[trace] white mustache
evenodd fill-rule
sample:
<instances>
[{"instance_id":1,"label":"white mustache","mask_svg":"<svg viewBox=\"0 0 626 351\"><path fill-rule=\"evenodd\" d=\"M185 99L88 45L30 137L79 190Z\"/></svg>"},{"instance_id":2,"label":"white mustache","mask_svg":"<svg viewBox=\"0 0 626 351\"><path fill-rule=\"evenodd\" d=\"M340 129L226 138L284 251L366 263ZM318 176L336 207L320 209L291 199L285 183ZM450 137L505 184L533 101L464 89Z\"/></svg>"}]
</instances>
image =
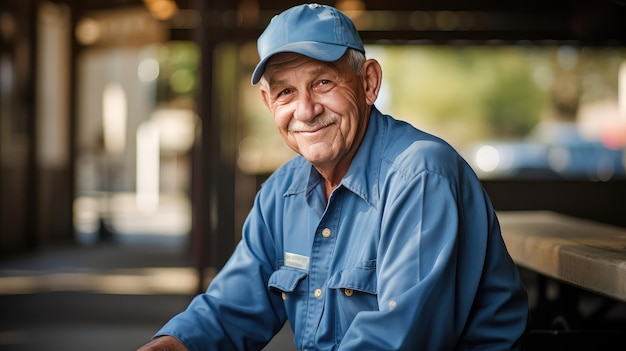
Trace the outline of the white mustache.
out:
<instances>
[{"instance_id":1,"label":"white mustache","mask_svg":"<svg viewBox=\"0 0 626 351\"><path fill-rule=\"evenodd\" d=\"M328 116L321 116L309 122L304 122L296 120L292 120L287 129L291 132L310 132L318 130L328 126L336 122L336 118Z\"/></svg>"}]
</instances>

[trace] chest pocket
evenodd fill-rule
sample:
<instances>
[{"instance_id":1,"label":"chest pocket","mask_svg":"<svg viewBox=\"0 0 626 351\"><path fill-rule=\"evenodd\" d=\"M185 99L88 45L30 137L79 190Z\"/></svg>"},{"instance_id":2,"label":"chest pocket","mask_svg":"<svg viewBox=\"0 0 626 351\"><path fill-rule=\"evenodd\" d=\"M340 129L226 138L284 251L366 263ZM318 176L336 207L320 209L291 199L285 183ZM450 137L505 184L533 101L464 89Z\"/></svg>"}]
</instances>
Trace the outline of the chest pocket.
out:
<instances>
[{"instance_id":1,"label":"chest pocket","mask_svg":"<svg viewBox=\"0 0 626 351\"><path fill-rule=\"evenodd\" d=\"M297 346L300 347L300 343L302 338L302 334L306 320L305 308L298 308L298 301L306 303L306 285L305 281L309 273L305 271L283 266L272 273L268 281L268 287L270 291L280 294L290 323L294 334Z\"/></svg>"},{"instance_id":2,"label":"chest pocket","mask_svg":"<svg viewBox=\"0 0 626 351\"><path fill-rule=\"evenodd\" d=\"M333 298L328 302L332 305L329 311L333 311L336 328L337 342L340 343L342 337L358 313L365 311L373 311L378 310L377 289L377 278L375 266L369 267L364 266L349 268L335 273L330 279L328 283L330 294Z\"/></svg>"}]
</instances>

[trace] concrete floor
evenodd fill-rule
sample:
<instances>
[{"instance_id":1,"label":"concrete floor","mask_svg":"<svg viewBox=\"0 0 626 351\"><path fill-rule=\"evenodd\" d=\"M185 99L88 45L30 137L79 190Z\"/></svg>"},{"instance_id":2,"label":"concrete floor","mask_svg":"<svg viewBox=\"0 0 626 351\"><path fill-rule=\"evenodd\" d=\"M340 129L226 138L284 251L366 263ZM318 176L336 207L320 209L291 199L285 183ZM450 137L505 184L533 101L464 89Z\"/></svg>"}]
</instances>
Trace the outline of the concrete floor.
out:
<instances>
[{"instance_id":1,"label":"concrete floor","mask_svg":"<svg viewBox=\"0 0 626 351\"><path fill-rule=\"evenodd\" d=\"M175 245L156 245L153 240L151 245L110 245L65 247L36 252L0 262L0 351L31 351L38 350L65 351L134 350L147 341L170 317L184 309L193 296L197 282L195 271L191 269L184 245ZM287 351L294 350L291 330L285 327L264 350ZM168 280L177 286L168 289Z\"/></svg>"},{"instance_id":2,"label":"concrete floor","mask_svg":"<svg viewBox=\"0 0 626 351\"><path fill-rule=\"evenodd\" d=\"M0 351L112 351L133 351L146 342L171 317L185 308L197 290L197 274L191 264L184 238L136 237L113 244L51 248L0 261ZM574 344L580 349L607 350L622 350L626 327L626 303L605 304L609 300L580 293L584 315L600 315L579 325L584 328L577 331L555 330L548 325L554 317L564 314L558 300L538 311L548 316L535 315L534 324L538 328L531 333L529 350L538 351L570 350ZM292 332L286 326L263 351L295 351ZM537 299L536 283L527 277L527 286L532 301ZM587 312L599 309L602 314Z\"/></svg>"}]
</instances>

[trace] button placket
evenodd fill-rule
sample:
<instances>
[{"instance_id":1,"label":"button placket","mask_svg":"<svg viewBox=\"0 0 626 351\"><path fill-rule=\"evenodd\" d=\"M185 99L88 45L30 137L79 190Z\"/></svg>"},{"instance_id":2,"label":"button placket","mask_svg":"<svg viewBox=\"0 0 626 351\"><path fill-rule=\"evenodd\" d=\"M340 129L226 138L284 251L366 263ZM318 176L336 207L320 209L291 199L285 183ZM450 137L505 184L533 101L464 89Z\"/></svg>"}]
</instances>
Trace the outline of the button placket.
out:
<instances>
[{"instance_id":1,"label":"button placket","mask_svg":"<svg viewBox=\"0 0 626 351\"><path fill-rule=\"evenodd\" d=\"M310 259L309 286L313 291L309 290L310 298L307 308L307 314L305 331L303 337L303 348L313 347L314 343L314 338L321 321L324 309L325 299L324 289L327 287L327 280L333 259L333 253L337 237L331 228L336 228L339 220L338 213L334 210L337 206L341 207L341 196L338 200L334 200L332 196L327 207L318 225L312 245Z\"/></svg>"}]
</instances>

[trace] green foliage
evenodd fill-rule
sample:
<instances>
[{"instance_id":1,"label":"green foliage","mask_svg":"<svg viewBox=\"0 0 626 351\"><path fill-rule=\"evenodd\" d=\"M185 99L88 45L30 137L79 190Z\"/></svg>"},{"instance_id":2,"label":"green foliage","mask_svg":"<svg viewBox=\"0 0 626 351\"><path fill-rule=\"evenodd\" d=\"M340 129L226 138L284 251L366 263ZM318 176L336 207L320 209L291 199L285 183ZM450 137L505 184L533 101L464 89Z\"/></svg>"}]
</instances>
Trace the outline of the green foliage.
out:
<instances>
[{"instance_id":1,"label":"green foliage","mask_svg":"<svg viewBox=\"0 0 626 351\"><path fill-rule=\"evenodd\" d=\"M158 46L158 60L160 64L160 72L158 86L158 99L161 101L168 101L180 97L195 97L199 81L200 54L198 48L193 42L183 41L172 41Z\"/></svg>"},{"instance_id":2,"label":"green foliage","mask_svg":"<svg viewBox=\"0 0 626 351\"><path fill-rule=\"evenodd\" d=\"M533 57L515 47L407 47L386 47L383 62L384 80L390 90L388 106L396 117L413 123L416 127L429 129L442 136L457 139L461 142L468 142L492 136L521 136L528 132L538 120L545 103L545 94L535 82L533 78ZM460 135L456 134L455 129L468 131ZM466 126L462 128L454 128L454 125Z\"/></svg>"}]
</instances>

